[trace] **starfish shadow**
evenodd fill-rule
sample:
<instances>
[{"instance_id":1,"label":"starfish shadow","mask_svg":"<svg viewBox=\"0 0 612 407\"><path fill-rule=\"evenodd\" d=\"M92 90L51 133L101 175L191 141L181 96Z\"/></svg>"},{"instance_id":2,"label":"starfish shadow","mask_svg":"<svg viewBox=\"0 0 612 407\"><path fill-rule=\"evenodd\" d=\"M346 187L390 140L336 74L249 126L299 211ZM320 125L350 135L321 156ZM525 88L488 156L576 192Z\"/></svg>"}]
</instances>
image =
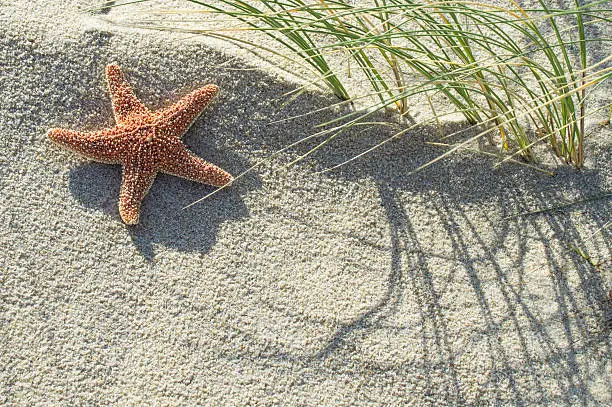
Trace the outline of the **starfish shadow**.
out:
<instances>
[{"instance_id":1,"label":"starfish shadow","mask_svg":"<svg viewBox=\"0 0 612 407\"><path fill-rule=\"evenodd\" d=\"M223 222L248 216L248 209L240 197L247 191L260 185L260 178L255 174L250 174L231 187L187 209L183 208L214 191L214 187L164 174L159 174L141 207L141 217L138 225L128 226L130 235L136 247L145 258L151 259L155 256L153 248L156 244L171 247L184 252L196 251L207 252L216 241L217 230ZM72 194L86 207L101 210L121 222L118 211L118 200L122 177L120 165L109 165L92 162L75 168L70 173L70 181L69 186ZM218 155L207 149L206 159L225 167L240 170L247 167L248 163L238 156L229 154ZM199 153L202 148L194 147L192 151Z\"/></svg>"}]
</instances>

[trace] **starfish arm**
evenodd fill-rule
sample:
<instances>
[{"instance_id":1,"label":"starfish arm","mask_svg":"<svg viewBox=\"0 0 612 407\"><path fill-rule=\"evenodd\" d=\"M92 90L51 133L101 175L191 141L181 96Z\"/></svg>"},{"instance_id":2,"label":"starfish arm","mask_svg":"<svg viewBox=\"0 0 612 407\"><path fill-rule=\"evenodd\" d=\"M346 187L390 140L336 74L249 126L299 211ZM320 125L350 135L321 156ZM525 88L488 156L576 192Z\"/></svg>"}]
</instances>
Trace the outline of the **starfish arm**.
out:
<instances>
[{"instance_id":1,"label":"starfish arm","mask_svg":"<svg viewBox=\"0 0 612 407\"><path fill-rule=\"evenodd\" d=\"M127 82L120 68L116 65L107 65L106 72L109 90L111 97L114 114L117 124L121 125L126 123L131 115L142 115L150 113L148 109L138 100L129 84Z\"/></svg>"},{"instance_id":2,"label":"starfish arm","mask_svg":"<svg viewBox=\"0 0 612 407\"><path fill-rule=\"evenodd\" d=\"M218 93L219 89L216 85L210 84L196 90L187 95L171 106L157 113L156 118L159 120L160 126L166 133L176 135L180 138L187 131L194 121L214 98Z\"/></svg>"},{"instance_id":3,"label":"starfish arm","mask_svg":"<svg viewBox=\"0 0 612 407\"><path fill-rule=\"evenodd\" d=\"M210 185L220 187L233 182L233 177L228 173L222 169L196 156L184 147L176 152L173 160L163 163L160 167L160 171L172 175Z\"/></svg>"},{"instance_id":4,"label":"starfish arm","mask_svg":"<svg viewBox=\"0 0 612 407\"><path fill-rule=\"evenodd\" d=\"M120 163L121 147L122 134L111 129L107 129L95 132L81 132L63 129L54 128L49 130L47 134L51 140L60 145L79 154L96 161L113 164Z\"/></svg>"},{"instance_id":5,"label":"starfish arm","mask_svg":"<svg viewBox=\"0 0 612 407\"><path fill-rule=\"evenodd\" d=\"M138 223L140 206L143 199L149 190L156 176L156 171L153 169L143 169L143 166L132 162L123 164L123 177L119 203L119 210L122 220L127 224L133 225Z\"/></svg>"}]
</instances>

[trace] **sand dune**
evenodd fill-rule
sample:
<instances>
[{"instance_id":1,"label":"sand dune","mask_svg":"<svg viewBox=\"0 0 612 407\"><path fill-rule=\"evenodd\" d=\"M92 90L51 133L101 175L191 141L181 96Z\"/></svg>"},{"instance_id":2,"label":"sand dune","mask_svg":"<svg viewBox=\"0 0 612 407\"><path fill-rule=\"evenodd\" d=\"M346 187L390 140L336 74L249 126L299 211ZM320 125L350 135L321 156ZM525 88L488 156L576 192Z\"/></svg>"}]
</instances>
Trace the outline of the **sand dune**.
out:
<instances>
[{"instance_id":1,"label":"sand dune","mask_svg":"<svg viewBox=\"0 0 612 407\"><path fill-rule=\"evenodd\" d=\"M117 203L121 178L120 167L90 162L52 144L44 135L49 127L94 130L114 125L104 77L104 65L115 62L123 68L141 100L152 108L164 107L198 86L215 82L222 93L187 133L184 141L196 154L237 174L278 149L313 132L314 126L334 113L274 123L278 119L303 114L335 102L333 96L313 89L286 106L282 94L301 85L280 73L248 68L259 64L203 38L118 27L84 11L91 3L17 0L0 6L0 405L152 405L301 406L432 405L603 406L612 404L610 348L611 306L605 297L612 284L610 231L601 229L610 219L610 199L601 199L548 213L517 217L513 215L607 193L611 190L611 140L609 128L594 126L584 171L550 163L557 175L550 176L513 164L492 171L493 162L477 154L459 154L412 176L410 171L445 151L423 142L436 139L437 129L422 127L366 157L326 174L317 173L361 152L386 136L381 130L351 134L287 171L280 169L308 146L284 153L254 171L229 188L188 209L181 208L211 192L213 188L170 176L159 176L145 200L139 226L127 228L118 217ZM572 244L589 254L596 268L571 249Z\"/></svg>"}]
</instances>

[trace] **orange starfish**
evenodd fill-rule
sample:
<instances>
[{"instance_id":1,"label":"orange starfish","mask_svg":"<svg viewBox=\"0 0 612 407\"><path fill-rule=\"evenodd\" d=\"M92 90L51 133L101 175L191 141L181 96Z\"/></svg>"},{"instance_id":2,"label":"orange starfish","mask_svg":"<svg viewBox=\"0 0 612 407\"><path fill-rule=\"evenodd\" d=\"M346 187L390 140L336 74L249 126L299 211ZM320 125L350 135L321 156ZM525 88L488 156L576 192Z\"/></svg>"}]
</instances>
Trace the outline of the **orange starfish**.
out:
<instances>
[{"instance_id":1,"label":"orange starfish","mask_svg":"<svg viewBox=\"0 0 612 407\"><path fill-rule=\"evenodd\" d=\"M47 134L55 142L90 159L100 162L123 165L123 178L118 210L125 224L138 224L140 203L151 186L158 172L162 172L215 186L223 186L232 182L234 178L224 170L197 157L187 149L180 139L218 92L218 87L211 84L195 90L168 108L154 112L149 111L137 98L117 65L110 65L105 68L116 122L115 127L94 132L81 132L62 129L50 129Z\"/></svg>"}]
</instances>

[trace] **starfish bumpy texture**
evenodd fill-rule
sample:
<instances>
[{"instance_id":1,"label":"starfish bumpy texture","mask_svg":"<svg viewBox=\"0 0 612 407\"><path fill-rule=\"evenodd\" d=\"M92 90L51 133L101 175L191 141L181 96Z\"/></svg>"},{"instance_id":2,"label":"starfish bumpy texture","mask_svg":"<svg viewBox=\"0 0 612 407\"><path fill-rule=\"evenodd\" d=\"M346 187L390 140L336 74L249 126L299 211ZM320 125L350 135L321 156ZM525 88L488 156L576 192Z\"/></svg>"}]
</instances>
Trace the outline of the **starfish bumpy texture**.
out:
<instances>
[{"instance_id":1,"label":"starfish bumpy texture","mask_svg":"<svg viewBox=\"0 0 612 407\"><path fill-rule=\"evenodd\" d=\"M138 224L140 203L151 186L158 172L161 172L215 186L223 186L233 181L232 176L224 170L197 157L187 149L180 139L218 92L217 85L207 85L192 92L168 108L153 112L149 111L136 97L118 66L110 65L105 68L116 122L115 127L94 132L83 132L61 129L49 129L48 134L49 138L64 147L96 161L113 164L123 164L123 178L118 209L125 224Z\"/></svg>"}]
</instances>

